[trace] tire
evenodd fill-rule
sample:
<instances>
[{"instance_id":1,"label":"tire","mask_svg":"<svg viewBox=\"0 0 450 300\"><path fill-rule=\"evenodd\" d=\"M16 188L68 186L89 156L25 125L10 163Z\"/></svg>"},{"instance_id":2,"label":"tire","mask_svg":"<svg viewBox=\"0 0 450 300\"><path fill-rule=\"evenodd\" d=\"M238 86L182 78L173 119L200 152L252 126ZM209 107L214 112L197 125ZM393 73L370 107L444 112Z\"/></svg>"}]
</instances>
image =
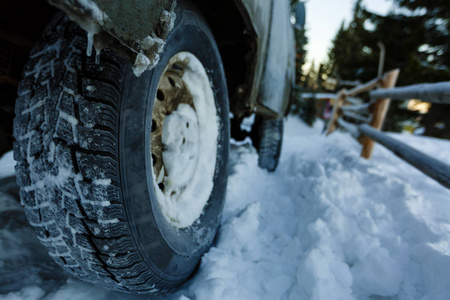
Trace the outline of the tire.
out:
<instances>
[{"instance_id":1,"label":"tire","mask_svg":"<svg viewBox=\"0 0 450 300\"><path fill-rule=\"evenodd\" d=\"M283 131L284 123L283 119L266 119L262 117L257 121L257 138L256 136L257 143L256 147L258 151L259 156L258 161L259 166L264 169L270 172L274 172L278 165L281 153L281 149L283 136Z\"/></svg>"},{"instance_id":2,"label":"tire","mask_svg":"<svg viewBox=\"0 0 450 300\"><path fill-rule=\"evenodd\" d=\"M168 37L159 64L139 77L133 75L132 66L111 50L103 49L97 65L94 58L86 56L86 33L62 14L58 14L45 30L42 39L32 50L30 60L25 67L16 102L16 116L14 124L16 171L22 203L29 221L52 258L74 276L108 289L139 294L157 294L175 290L191 276L205 251L210 247L217 232L226 191L229 144L228 98L224 72L219 53L210 30L197 10L189 4L176 7L177 20L174 28ZM171 58L181 51L189 52L200 61L206 71L217 115L216 163L211 177L212 187L200 216L190 226L176 227L164 215L157 198L152 165L152 111L160 81Z\"/></svg>"}]
</instances>

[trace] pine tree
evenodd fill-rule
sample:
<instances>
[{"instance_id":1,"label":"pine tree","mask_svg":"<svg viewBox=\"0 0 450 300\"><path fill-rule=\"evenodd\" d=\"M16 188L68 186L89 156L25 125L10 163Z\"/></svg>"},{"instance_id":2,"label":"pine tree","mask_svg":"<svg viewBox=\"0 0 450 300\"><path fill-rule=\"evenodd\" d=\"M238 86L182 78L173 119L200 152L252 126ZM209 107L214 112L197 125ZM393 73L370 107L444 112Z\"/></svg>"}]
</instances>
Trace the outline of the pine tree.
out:
<instances>
[{"instance_id":1,"label":"pine tree","mask_svg":"<svg viewBox=\"0 0 450 300\"><path fill-rule=\"evenodd\" d=\"M306 36L306 32L305 28L300 28L294 25L295 48L296 53L295 60L296 72L295 77L295 81L296 85L301 85L303 73L302 68L305 62L306 55L306 51L305 47L308 41ZM295 6L300 0L291 0L291 10L294 14Z\"/></svg>"},{"instance_id":2,"label":"pine tree","mask_svg":"<svg viewBox=\"0 0 450 300\"><path fill-rule=\"evenodd\" d=\"M316 117L316 107L313 99L304 100L301 96L301 92L310 91L316 79L315 72L314 63L306 74L301 70L305 62L306 52L305 45L306 47L307 41L306 32L304 28L299 28L295 26L294 28L296 53L295 62L296 69L295 80L296 86L292 94L294 98L292 102L292 106L290 112L293 114L299 115L308 125L312 126ZM295 6L300 0L291 0L291 10L293 11Z\"/></svg>"},{"instance_id":3,"label":"pine tree","mask_svg":"<svg viewBox=\"0 0 450 300\"><path fill-rule=\"evenodd\" d=\"M431 46L422 52L424 55L424 60L435 66L444 66L450 69L450 1L446 0L394 0L400 7L409 9L411 13L422 14L425 20L425 25L429 31L424 42L425 43Z\"/></svg>"},{"instance_id":4,"label":"pine tree","mask_svg":"<svg viewBox=\"0 0 450 300\"><path fill-rule=\"evenodd\" d=\"M417 69L423 69L422 66L427 66L426 71L421 74L424 82L446 81L450 80L450 1L446 0L436 0L432 1L424 0L395 0L397 4L401 7L409 9L411 13L421 13L422 22L427 30L427 33L423 40L424 47L418 51L419 62L419 66L416 65ZM423 116L421 123L425 128L424 135L450 139L450 105L440 104L433 104L427 114Z\"/></svg>"},{"instance_id":5,"label":"pine tree","mask_svg":"<svg viewBox=\"0 0 450 300\"><path fill-rule=\"evenodd\" d=\"M370 38L369 34L364 27L364 25L368 18L363 12L361 5L361 0L358 0L354 7L354 11L353 20L347 25L343 22L336 36L333 41L333 46L329 53L329 61L326 68L330 73L327 75L344 80L351 80L358 79L362 81L370 80L373 76L373 72L376 72L377 65L373 63L376 59L372 54L372 50L365 45L366 41Z\"/></svg>"},{"instance_id":6,"label":"pine tree","mask_svg":"<svg viewBox=\"0 0 450 300\"><path fill-rule=\"evenodd\" d=\"M364 82L376 77L379 57L378 41L383 42L386 48L386 57L384 71L400 67L401 71L397 86L402 86L417 83L442 81L449 80L449 71L444 63L450 56L442 58L449 35L448 26L449 22L444 20L450 13L447 9L450 1L394 0L399 4L412 9L426 9L426 14L418 14L408 13L396 14L392 13L385 17L369 12L361 6L361 0L358 0L355 5L353 21L347 26L342 25L333 42L333 46L329 54L328 71L330 75L343 79L352 80L357 79ZM430 118L437 122L443 122L442 118L436 118L437 114L430 114L437 106L441 110L450 109L437 105L433 105L429 115L419 118L417 113L405 110L403 102L393 101L383 129L391 131L401 131L403 121L413 120L431 123ZM368 30L364 24L372 23L374 30ZM426 134L440 135L434 131L426 130ZM425 126L429 128L435 128L434 124ZM432 3L437 4L434 9ZM427 49L426 45L431 45ZM450 124L446 128L450 128Z\"/></svg>"}]
</instances>

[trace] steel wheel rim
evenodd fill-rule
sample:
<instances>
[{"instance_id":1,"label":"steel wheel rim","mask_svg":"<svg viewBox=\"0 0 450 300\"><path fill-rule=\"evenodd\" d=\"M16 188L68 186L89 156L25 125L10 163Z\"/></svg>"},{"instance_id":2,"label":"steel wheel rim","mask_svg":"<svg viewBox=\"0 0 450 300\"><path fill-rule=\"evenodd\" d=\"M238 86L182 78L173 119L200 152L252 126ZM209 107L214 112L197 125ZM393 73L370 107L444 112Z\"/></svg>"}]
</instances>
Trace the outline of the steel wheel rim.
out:
<instances>
[{"instance_id":1,"label":"steel wheel rim","mask_svg":"<svg viewBox=\"0 0 450 300\"><path fill-rule=\"evenodd\" d=\"M189 227L200 217L212 191L215 166L217 155L218 123L217 110L212 89L205 68L193 54L186 52L179 52L170 59L160 79L156 93L152 112L151 143L151 158L153 169L153 182L157 198L162 214L173 227L180 228Z\"/></svg>"}]
</instances>

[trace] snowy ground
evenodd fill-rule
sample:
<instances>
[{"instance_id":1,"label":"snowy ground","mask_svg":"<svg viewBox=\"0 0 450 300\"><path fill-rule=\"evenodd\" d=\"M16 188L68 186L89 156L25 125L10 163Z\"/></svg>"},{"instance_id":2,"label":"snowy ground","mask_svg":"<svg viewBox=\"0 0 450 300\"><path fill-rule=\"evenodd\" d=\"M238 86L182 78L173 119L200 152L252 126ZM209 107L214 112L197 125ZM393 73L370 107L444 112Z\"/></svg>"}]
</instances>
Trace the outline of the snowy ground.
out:
<instances>
[{"instance_id":1,"label":"snowy ground","mask_svg":"<svg viewBox=\"0 0 450 300\"><path fill-rule=\"evenodd\" d=\"M359 158L360 146L346 133L336 133L327 138L320 134L322 123L310 129L295 118L287 121L281 163L275 173L270 174L257 167L257 156L253 148L246 146L233 146L228 192L222 223L217 243L203 258L198 273L181 291L157 299L413 299L450 299L450 192L405 163L381 147L376 147L373 159L369 161ZM0 191L0 283L1 299L136 299L146 298L109 292L65 275L51 262L25 222L22 211L12 198ZM450 164L450 142L428 138L399 135L393 136ZM10 167L10 158L0 160L0 176L6 176ZM2 280L9 280L9 285L1 284Z\"/></svg>"}]
</instances>

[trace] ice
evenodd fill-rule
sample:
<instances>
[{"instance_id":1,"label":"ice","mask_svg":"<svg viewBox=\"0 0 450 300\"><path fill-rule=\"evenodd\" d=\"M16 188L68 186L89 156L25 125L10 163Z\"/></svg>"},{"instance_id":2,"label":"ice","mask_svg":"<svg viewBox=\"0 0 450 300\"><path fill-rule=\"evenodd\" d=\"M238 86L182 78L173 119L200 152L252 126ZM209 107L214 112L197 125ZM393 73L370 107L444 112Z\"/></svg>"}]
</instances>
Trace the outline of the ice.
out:
<instances>
[{"instance_id":1,"label":"ice","mask_svg":"<svg viewBox=\"0 0 450 300\"><path fill-rule=\"evenodd\" d=\"M141 49L145 50L149 50L150 49L154 46L156 46L156 49L158 53L161 53L164 45L165 44L164 40L161 39L157 37L153 34L152 36L148 36L145 38L144 39L141 44Z\"/></svg>"},{"instance_id":2,"label":"ice","mask_svg":"<svg viewBox=\"0 0 450 300\"><path fill-rule=\"evenodd\" d=\"M160 19L160 21L164 23L167 28L165 29L170 32L173 28L175 23L176 15L174 12L170 12L166 10L163 10Z\"/></svg>"},{"instance_id":3,"label":"ice","mask_svg":"<svg viewBox=\"0 0 450 300\"><path fill-rule=\"evenodd\" d=\"M1 156L0 161L0 178L9 177L7 176L12 176L15 174L14 167L16 163L15 162L13 157L13 153L14 152L10 151Z\"/></svg>"},{"instance_id":4,"label":"ice","mask_svg":"<svg viewBox=\"0 0 450 300\"><path fill-rule=\"evenodd\" d=\"M101 50L100 48L95 47L96 54L95 58L95 62L98 66L100 64Z\"/></svg>"},{"instance_id":5,"label":"ice","mask_svg":"<svg viewBox=\"0 0 450 300\"><path fill-rule=\"evenodd\" d=\"M105 13L100 9L94 1L90 0L77 0L79 4L88 10L89 10L90 14L90 15L93 19L101 24L103 24L106 17Z\"/></svg>"},{"instance_id":6,"label":"ice","mask_svg":"<svg viewBox=\"0 0 450 300\"><path fill-rule=\"evenodd\" d=\"M87 47L86 54L89 58L92 54L92 51L94 39L94 35L93 33L88 31L87 34Z\"/></svg>"},{"instance_id":7,"label":"ice","mask_svg":"<svg viewBox=\"0 0 450 300\"><path fill-rule=\"evenodd\" d=\"M157 65L154 63L152 63L148 57L141 53L139 53L136 58L133 68L133 72L136 77L139 77L140 75L154 64ZM158 59L159 61L159 56Z\"/></svg>"},{"instance_id":8,"label":"ice","mask_svg":"<svg viewBox=\"0 0 450 300\"><path fill-rule=\"evenodd\" d=\"M255 121L255 114L253 114L248 117L243 118L242 123L241 121L240 127L242 131L250 132L252 131L252 127Z\"/></svg>"},{"instance_id":9,"label":"ice","mask_svg":"<svg viewBox=\"0 0 450 300\"><path fill-rule=\"evenodd\" d=\"M97 185L101 185L106 186L111 185L111 179L94 179L93 182L93 184Z\"/></svg>"},{"instance_id":10,"label":"ice","mask_svg":"<svg viewBox=\"0 0 450 300\"><path fill-rule=\"evenodd\" d=\"M143 39L136 39L132 42L139 45L138 49L133 49L134 52L139 51L136 57L133 69L133 73L138 77L145 71L154 68L160 60L160 55L163 51L165 39L174 26L176 17L174 10L177 1L174 1L170 10L162 10L160 17L160 25L162 28L161 37L159 37L153 32L148 36ZM79 14L70 10L66 11L71 19L77 22L87 33L87 40L86 53L90 58L94 46L96 51L95 60L96 64L100 64L100 55L102 43L95 40L95 36L107 27L107 25L113 22L105 12L101 10L95 2L91 0L77 0L77 4L82 8L83 13ZM39 64L34 70L36 78L39 74Z\"/></svg>"},{"instance_id":11,"label":"ice","mask_svg":"<svg viewBox=\"0 0 450 300\"><path fill-rule=\"evenodd\" d=\"M100 220L100 219L96 221L101 225L105 225L119 223L119 219L115 218L116 219L106 220Z\"/></svg>"},{"instance_id":12,"label":"ice","mask_svg":"<svg viewBox=\"0 0 450 300\"><path fill-rule=\"evenodd\" d=\"M286 121L283 150L278 170L274 173L268 173L257 166L257 154L251 144L232 145L230 156L230 174L226 201L218 237L214 246L203 256L199 269L190 281L178 292L156 298L177 300L196 299L327 299L450 299L450 192L380 146L375 147L373 158L369 161L359 158L360 145L346 133L337 132L328 137L321 135L322 123L318 122L311 129L294 117ZM36 276L29 280L19 279L19 290L4 292L0 282L0 299L37 299L43 296L47 299L147 299L107 291L72 278L51 282L52 289L43 288L48 280L57 276ZM417 136L393 134L391 135L413 146L419 146L427 153L450 164L450 142ZM12 262L29 249L26 243L15 245L12 229L0 227L0 258L4 252ZM13 174L10 153L0 159L0 173ZM7 209L6 198L0 195L0 211ZM42 255L32 258L37 262L46 257ZM61 177L65 176L65 169L61 169ZM32 250L42 250L37 244Z\"/></svg>"}]
</instances>

